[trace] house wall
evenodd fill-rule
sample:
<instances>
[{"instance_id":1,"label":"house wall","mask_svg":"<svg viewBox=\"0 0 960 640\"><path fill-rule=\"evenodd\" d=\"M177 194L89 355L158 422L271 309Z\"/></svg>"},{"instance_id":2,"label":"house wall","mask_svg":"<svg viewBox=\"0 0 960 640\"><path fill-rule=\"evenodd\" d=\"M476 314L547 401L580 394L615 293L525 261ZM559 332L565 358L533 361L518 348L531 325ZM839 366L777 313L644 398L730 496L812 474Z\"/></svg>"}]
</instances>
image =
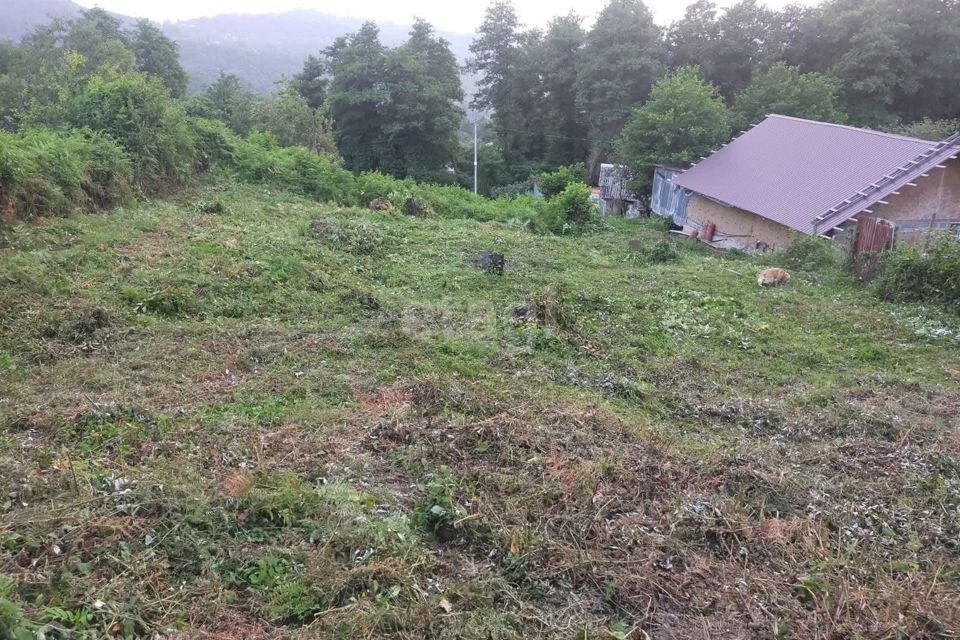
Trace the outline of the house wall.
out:
<instances>
[{"instance_id":1,"label":"house wall","mask_svg":"<svg viewBox=\"0 0 960 640\"><path fill-rule=\"evenodd\" d=\"M713 222L717 229L714 240L728 238L719 244L725 248L736 248L748 251L756 251L756 245L758 241L766 243L772 249L783 248L794 238L797 232L788 227L740 209L726 206L694 193L690 200L687 209L687 220L684 226L684 231L689 233L693 228L700 229L709 221Z\"/></svg>"},{"instance_id":2,"label":"house wall","mask_svg":"<svg viewBox=\"0 0 960 640\"><path fill-rule=\"evenodd\" d=\"M930 169L928 177L918 177L915 181L916 187L905 186L900 189L898 194L891 194L883 199L890 204L877 204L871 207L874 216L897 222L930 220L934 215L938 221L960 220L960 158L947 162L946 169Z\"/></svg>"}]
</instances>

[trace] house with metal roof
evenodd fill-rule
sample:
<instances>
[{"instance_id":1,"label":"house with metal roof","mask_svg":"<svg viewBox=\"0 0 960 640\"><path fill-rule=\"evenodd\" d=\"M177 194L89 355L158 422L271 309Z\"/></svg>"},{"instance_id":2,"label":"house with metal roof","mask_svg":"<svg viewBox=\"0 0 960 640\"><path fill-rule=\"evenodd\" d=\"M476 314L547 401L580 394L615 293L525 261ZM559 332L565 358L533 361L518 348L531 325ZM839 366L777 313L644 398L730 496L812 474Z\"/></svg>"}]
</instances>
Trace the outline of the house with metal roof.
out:
<instances>
[{"instance_id":1,"label":"house with metal roof","mask_svg":"<svg viewBox=\"0 0 960 640\"><path fill-rule=\"evenodd\" d=\"M929 141L870 130L777 115L771 115L683 173L672 177L672 186L688 193L684 231L708 231L709 238L700 237L716 246L754 251L785 246L797 233L830 237L865 217L882 219L897 229L906 232L960 226L960 133L939 142Z\"/></svg>"}]
</instances>

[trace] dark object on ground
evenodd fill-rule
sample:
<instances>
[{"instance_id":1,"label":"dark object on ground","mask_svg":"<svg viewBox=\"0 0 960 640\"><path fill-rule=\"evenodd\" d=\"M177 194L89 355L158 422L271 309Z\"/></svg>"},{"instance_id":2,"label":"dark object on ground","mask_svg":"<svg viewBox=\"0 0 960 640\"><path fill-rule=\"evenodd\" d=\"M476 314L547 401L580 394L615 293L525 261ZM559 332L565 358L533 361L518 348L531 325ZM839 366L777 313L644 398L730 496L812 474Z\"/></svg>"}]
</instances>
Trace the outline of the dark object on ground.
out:
<instances>
[{"instance_id":1,"label":"dark object on ground","mask_svg":"<svg viewBox=\"0 0 960 640\"><path fill-rule=\"evenodd\" d=\"M640 251L642 247L642 242L638 239L631 239L628 243L628 250L634 252Z\"/></svg>"},{"instance_id":2,"label":"dark object on ground","mask_svg":"<svg viewBox=\"0 0 960 640\"><path fill-rule=\"evenodd\" d=\"M406 214L410 216L419 217L424 216L424 211L422 207L418 204L415 198L408 197L405 202Z\"/></svg>"},{"instance_id":3,"label":"dark object on ground","mask_svg":"<svg viewBox=\"0 0 960 640\"><path fill-rule=\"evenodd\" d=\"M484 251L481 260L481 268L488 273L499 275L504 274L505 262L504 254L487 251Z\"/></svg>"},{"instance_id":4,"label":"dark object on ground","mask_svg":"<svg viewBox=\"0 0 960 640\"><path fill-rule=\"evenodd\" d=\"M522 319L528 316L530 312L530 307L525 305L516 308L512 311L511 316L512 318L517 320Z\"/></svg>"}]
</instances>

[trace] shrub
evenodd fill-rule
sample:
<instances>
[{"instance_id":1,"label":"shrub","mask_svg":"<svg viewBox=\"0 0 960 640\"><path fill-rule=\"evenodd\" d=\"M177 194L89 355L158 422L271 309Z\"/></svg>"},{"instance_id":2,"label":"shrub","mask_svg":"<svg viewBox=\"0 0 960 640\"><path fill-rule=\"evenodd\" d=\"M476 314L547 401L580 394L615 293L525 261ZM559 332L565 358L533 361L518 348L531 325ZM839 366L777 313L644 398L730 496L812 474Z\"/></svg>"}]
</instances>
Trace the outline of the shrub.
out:
<instances>
[{"instance_id":1,"label":"shrub","mask_svg":"<svg viewBox=\"0 0 960 640\"><path fill-rule=\"evenodd\" d=\"M490 193L491 197L495 199L511 199L523 195L529 194L532 190L532 182L529 180L525 180L491 188Z\"/></svg>"},{"instance_id":2,"label":"shrub","mask_svg":"<svg viewBox=\"0 0 960 640\"><path fill-rule=\"evenodd\" d=\"M223 122L202 118L188 118L187 122L195 145L195 169L201 172L215 166L231 166L234 162L238 144L240 140Z\"/></svg>"},{"instance_id":3,"label":"shrub","mask_svg":"<svg viewBox=\"0 0 960 640\"><path fill-rule=\"evenodd\" d=\"M113 142L101 134L77 131L61 134L45 129L35 129L18 134L0 133L0 212L23 218L30 218L40 215L67 215L78 209L94 210L116 206L128 200L132 194L132 169L126 154Z\"/></svg>"},{"instance_id":4,"label":"shrub","mask_svg":"<svg viewBox=\"0 0 960 640\"><path fill-rule=\"evenodd\" d=\"M786 248L778 252L775 258L777 263L786 268L790 268L802 271L822 271L835 269L839 266L840 258L836 249L829 241L816 237L804 235L797 235Z\"/></svg>"},{"instance_id":5,"label":"shrub","mask_svg":"<svg viewBox=\"0 0 960 640\"><path fill-rule=\"evenodd\" d=\"M885 300L898 301L926 301L944 304L960 312L960 239L944 232L932 241L925 256L917 246L896 248L883 254L880 259L879 271L875 284L877 294Z\"/></svg>"},{"instance_id":6,"label":"shrub","mask_svg":"<svg viewBox=\"0 0 960 640\"><path fill-rule=\"evenodd\" d=\"M356 179L351 173L337 164L328 155L322 155L303 147L289 147L274 151L278 181L283 185L320 201L327 201L347 205L355 205L358 200Z\"/></svg>"},{"instance_id":7,"label":"shrub","mask_svg":"<svg viewBox=\"0 0 960 640\"><path fill-rule=\"evenodd\" d=\"M572 183L577 183L586 184L587 178L586 166L582 163L578 163L559 167L555 172L546 172L539 174L538 178L541 191L546 198L550 198L563 192L567 186Z\"/></svg>"},{"instance_id":8,"label":"shrub","mask_svg":"<svg viewBox=\"0 0 960 640\"><path fill-rule=\"evenodd\" d=\"M585 184L577 183L571 183L566 186L563 191L542 206L542 212L537 224L539 230L560 234L575 231L582 231L584 227L593 221L596 216L596 207L590 199L590 190Z\"/></svg>"},{"instance_id":9,"label":"shrub","mask_svg":"<svg viewBox=\"0 0 960 640\"><path fill-rule=\"evenodd\" d=\"M357 178L357 187L359 200L361 205L367 205L373 201L381 198L385 198L389 199L392 193L402 189L404 182L393 177L376 171L370 171L360 174Z\"/></svg>"},{"instance_id":10,"label":"shrub","mask_svg":"<svg viewBox=\"0 0 960 640\"><path fill-rule=\"evenodd\" d=\"M75 126L89 128L108 135L122 146L132 159L137 181L145 191L160 192L171 190L181 185L192 172L195 146L185 115L171 103L164 87L159 81L140 74L131 74L114 79L94 77L83 92L69 105L69 120Z\"/></svg>"},{"instance_id":11,"label":"shrub","mask_svg":"<svg viewBox=\"0 0 960 640\"><path fill-rule=\"evenodd\" d=\"M680 256L674 243L666 239L661 239L649 246L644 246L636 254L638 260L647 264L661 264L671 262L678 260Z\"/></svg>"}]
</instances>

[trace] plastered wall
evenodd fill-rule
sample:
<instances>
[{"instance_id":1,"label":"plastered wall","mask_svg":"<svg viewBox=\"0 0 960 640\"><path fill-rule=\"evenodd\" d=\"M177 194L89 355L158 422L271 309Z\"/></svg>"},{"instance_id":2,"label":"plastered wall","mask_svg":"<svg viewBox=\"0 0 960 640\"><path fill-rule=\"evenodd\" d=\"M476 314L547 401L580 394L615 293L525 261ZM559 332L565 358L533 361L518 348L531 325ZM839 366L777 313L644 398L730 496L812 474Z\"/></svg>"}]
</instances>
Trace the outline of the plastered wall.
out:
<instances>
[{"instance_id":1,"label":"plastered wall","mask_svg":"<svg viewBox=\"0 0 960 640\"><path fill-rule=\"evenodd\" d=\"M693 228L701 228L710 220L718 227L714 239L729 238L719 244L725 248L737 248L749 251L755 251L757 241L765 242L772 249L781 248L789 244L796 232L788 227L737 208L728 207L698 195L694 194L689 202L687 220L684 230L688 232Z\"/></svg>"}]
</instances>

